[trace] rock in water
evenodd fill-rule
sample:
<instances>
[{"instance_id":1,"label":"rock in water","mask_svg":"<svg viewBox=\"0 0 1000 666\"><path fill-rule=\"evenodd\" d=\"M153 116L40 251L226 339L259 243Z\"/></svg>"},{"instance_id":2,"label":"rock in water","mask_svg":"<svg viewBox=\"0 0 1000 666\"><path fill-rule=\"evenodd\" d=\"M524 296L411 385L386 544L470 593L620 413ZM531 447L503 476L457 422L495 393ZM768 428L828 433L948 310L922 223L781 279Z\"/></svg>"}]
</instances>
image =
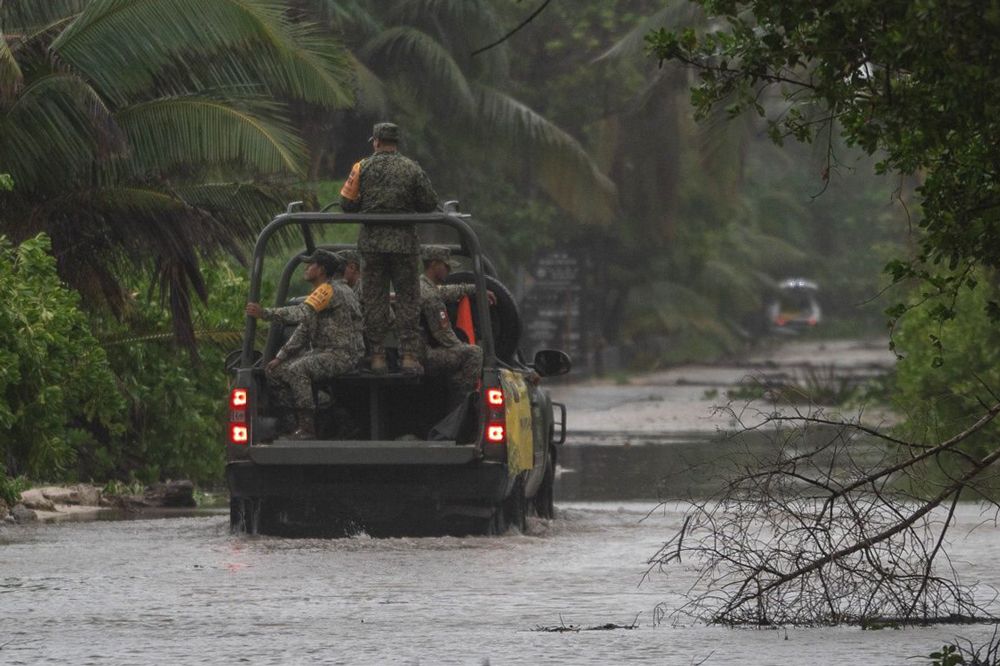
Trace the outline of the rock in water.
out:
<instances>
[{"instance_id":1,"label":"rock in water","mask_svg":"<svg viewBox=\"0 0 1000 666\"><path fill-rule=\"evenodd\" d=\"M44 496L41 489L36 488L24 491L21 495L21 503L22 507L31 510L50 511L55 511L55 506L53 502ZM17 509L16 505L13 509Z\"/></svg>"},{"instance_id":2,"label":"rock in water","mask_svg":"<svg viewBox=\"0 0 1000 666\"><path fill-rule=\"evenodd\" d=\"M77 494L79 504L85 506L102 506L102 493L100 489L94 486L86 484L78 484L72 488Z\"/></svg>"},{"instance_id":3,"label":"rock in water","mask_svg":"<svg viewBox=\"0 0 1000 666\"><path fill-rule=\"evenodd\" d=\"M17 523L25 523L37 521L37 515L34 510L28 508L23 504L17 504L11 510L11 514Z\"/></svg>"},{"instance_id":4,"label":"rock in water","mask_svg":"<svg viewBox=\"0 0 1000 666\"><path fill-rule=\"evenodd\" d=\"M189 508L198 506L193 496L194 486L190 480L180 480L154 484L144 493L144 500L148 505L153 506L180 508Z\"/></svg>"}]
</instances>

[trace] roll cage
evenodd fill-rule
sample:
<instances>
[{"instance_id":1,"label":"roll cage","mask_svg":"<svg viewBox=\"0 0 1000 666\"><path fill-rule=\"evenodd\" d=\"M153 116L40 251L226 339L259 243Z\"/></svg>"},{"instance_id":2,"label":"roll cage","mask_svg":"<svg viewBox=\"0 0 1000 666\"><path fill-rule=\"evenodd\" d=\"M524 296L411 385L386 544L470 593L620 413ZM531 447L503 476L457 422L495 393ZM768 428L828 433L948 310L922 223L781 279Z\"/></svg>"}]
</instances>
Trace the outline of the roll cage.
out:
<instances>
[{"instance_id":1,"label":"roll cage","mask_svg":"<svg viewBox=\"0 0 1000 666\"><path fill-rule=\"evenodd\" d=\"M469 215L446 212L411 214L374 214L295 212L290 211L277 216L260 232L254 247L250 272L249 301L259 302L263 275L265 252L269 242L276 233L287 227L299 224L305 248L303 252L292 256L283 269L275 299L278 304L285 303L292 274L301 263L303 254L308 255L315 251L316 247L311 226L334 224L374 224L394 226L408 225L449 227L458 232L460 246L452 246L456 253L469 257L476 287L475 306L479 322L489 322L489 306L484 275L487 264L476 235L466 220ZM251 369L254 364L254 342L256 334L257 319L248 315L246 319L239 369ZM495 348L491 326L485 324L480 326L478 343L483 349L485 367L496 363ZM277 340L269 337L267 349L271 349ZM272 326L271 337L279 333Z\"/></svg>"}]
</instances>

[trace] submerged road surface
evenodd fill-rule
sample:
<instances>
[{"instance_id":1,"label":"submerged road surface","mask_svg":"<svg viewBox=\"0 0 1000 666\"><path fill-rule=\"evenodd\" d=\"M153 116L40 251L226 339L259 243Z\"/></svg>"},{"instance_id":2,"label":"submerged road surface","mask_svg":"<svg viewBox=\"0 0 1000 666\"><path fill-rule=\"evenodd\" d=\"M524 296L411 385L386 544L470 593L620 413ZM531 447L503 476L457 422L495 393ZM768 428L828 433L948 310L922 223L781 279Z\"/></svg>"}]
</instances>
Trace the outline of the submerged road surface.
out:
<instances>
[{"instance_id":1,"label":"submerged road surface","mask_svg":"<svg viewBox=\"0 0 1000 666\"><path fill-rule=\"evenodd\" d=\"M521 663L608 664L640 662L662 664L913 664L957 635L983 642L993 633L991 627L973 626L870 631L847 628L736 630L705 626L677 613L695 576L687 566L647 574L647 560L681 523L684 505L670 504L656 509L656 496L674 494L678 452L705 460L724 454L724 443L705 433L661 438L649 435L626 446L568 441L561 463L556 520L530 519L527 534L512 532L500 537L373 539L364 534L333 540L230 536L227 516L217 513L185 518L9 527L0 530L0 664L311 664L508 664ZM1000 533L976 505L963 505L950 549L953 561L966 578L1000 586ZM539 628L630 625L636 627L549 633ZM601 424L586 407L583 416ZM696 493L700 483L686 479Z\"/></svg>"}]
</instances>

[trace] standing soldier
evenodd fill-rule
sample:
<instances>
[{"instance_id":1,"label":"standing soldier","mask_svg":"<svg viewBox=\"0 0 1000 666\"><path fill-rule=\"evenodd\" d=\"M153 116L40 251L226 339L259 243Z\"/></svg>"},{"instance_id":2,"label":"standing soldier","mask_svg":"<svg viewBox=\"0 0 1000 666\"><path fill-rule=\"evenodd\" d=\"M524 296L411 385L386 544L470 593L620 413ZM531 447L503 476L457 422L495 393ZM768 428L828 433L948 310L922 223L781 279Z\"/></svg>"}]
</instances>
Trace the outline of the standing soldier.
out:
<instances>
[{"instance_id":1,"label":"standing soldier","mask_svg":"<svg viewBox=\"0 0 1000 666\"><path fill-rule=\"evenodd\" d=\"M417 259L420 244L414 225L389 225L363 224L358 239L364 273L362 296L365 332L371 349L371 371L383 375L387 370L384 340L390 326L390 280L395 288L395 320L401 355L400 368L404 374L422 374L423 368L418 360L419 338L418 328L419 294ZM344 212L379 213L422 213L434 211L438 205L437 196L428 178L419 165L398 152L399 129L395 124L383 122L374 125L372 138L374 154L355 164L341 191L341 205Z\"/></svg>"},{"instance_id":2,"label":"standing soldier","mask_svg":"<svg viewBox=\"0 0 1000 666\"><path fill-rule=\"evenodd\" d=\"M360 306L353 292L343 280L327 281L337 272L339 261L333 253L318 249L313 255L305 258L306 266L304 277L315 288L302 304L278 308L262 308L258 303L247 303L246 314L269 321L274 320L283 323L299 323L291 337L266 366L266 375L275 385L281 402L290 403L296 413L298 427L290 436L294 439L315 439L315 406L311 384L354 370L364 355Z\"/></svg>"},{"instance_id":3,"label":"standing soldier","mask_svg":"<svg viewBox=\"0 0 1000 666\"><path fill-rule=\"evenodd\" d=\"M481 347L461 342L453 331L445 303L453 303L468 295L476 294L475 284L442 285L451 270L450 251L446 246L426 246L422 252L424 272L420 279L420 310L423 324L421 328L423 348L422 358L428 375L447 375L451 394L449 403L453 408L475 387L482 370L483 354ZM495 303L495 297L491 291L487 293L491 303Z\"/></svg>"}]
</instances>

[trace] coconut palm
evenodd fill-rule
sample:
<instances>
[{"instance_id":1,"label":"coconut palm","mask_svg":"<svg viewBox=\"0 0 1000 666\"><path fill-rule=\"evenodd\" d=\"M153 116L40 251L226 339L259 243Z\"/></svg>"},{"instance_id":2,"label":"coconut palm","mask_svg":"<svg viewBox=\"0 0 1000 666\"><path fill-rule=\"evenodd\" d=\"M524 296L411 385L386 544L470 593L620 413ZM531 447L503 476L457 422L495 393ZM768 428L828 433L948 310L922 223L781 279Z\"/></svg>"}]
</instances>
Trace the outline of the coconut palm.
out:
<instances>
[{"instance_id":1,"label":"coconut palm","mask_svg":"<svg viewBox=\"0 0 1000 666\"><path fill-rule=\"evenodd\" d=\"M612 220L617 205L615 187L576 138L510 94L509 52L506 44L473 56L473 52L505 31L493 1L477 0L295 0L305 14L342 36L350 51L358 94L358 111L374 118L388 113L405 119L409 136L419 136L427 153L451 157L452 162L468 165L468 158L502 168L506 173L531 173L531 182L578 220L604 222Z\"/></svg>"},{"instance_id":2,"label":"coconut palm","mask_svg":"<svg viewBox=\"0 0 1000 666\"><path fill-rule=\"evenodd\" d=\"M303 172L307 152L281 100L293 100L326 108L341 108L352 103L347 58L334 40L319 37L311 26L289 20L283 3L265 0L46 0L9 0L0 4L0 172L11 174L14 191L0 194L0 231L17 240L45 231L51 236L61 276L91 300L122 306L128 294L120 278L131 271L154 269L162 295L171 305L177 335L191 343L190 293L207 297L199 269L199 258L223 251L235 252L281 204L276 196Z\"/></svg>"}]
</instances>

